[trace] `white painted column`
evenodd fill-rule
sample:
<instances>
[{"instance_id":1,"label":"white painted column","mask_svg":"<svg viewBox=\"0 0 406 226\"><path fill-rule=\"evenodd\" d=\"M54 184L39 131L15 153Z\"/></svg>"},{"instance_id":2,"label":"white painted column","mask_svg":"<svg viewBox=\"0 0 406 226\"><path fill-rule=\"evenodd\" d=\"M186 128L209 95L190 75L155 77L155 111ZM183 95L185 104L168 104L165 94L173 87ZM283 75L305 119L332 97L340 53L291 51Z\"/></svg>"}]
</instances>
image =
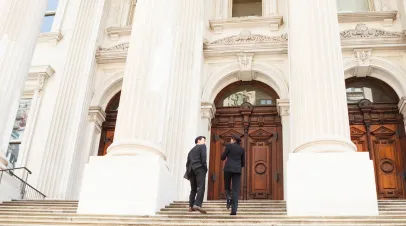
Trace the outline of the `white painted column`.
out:
<instances>
[{"instance_id":1,"label":"white painted column","mask_svg":"<svg viewBox=\"0 0 406 226\"><path fill-rule=\"evenodd\" d=\"M176 23L178 26L176 34L174 49L174 58L171 73L171 77L167 102L168 103L167 120L165 123L165 132L164 137L165 148L168 153L168 163L170 168L173 172L175 183L177 187L178 197L183 198L190 193L190 183L183 178L188 153L191 148L195 146L194 141L196 137L200 135L198 120L200 119L200 102L201 79L203 71L203 47L202 49L204 26L204 1L200 0L177 0L177 4Z\"/></svg>"},{"instance_id":2,"label":"white painted column","mask_svg":"<svg viewBox=\"0 0 406 226\"><path fill-rule=\"evenodd\" d=\"M3 109L0 113L0 148L0 168L5 168L8 163L4 154L7 150L13 125L17 111L18 105L23 89L25 79L28 73L29 68L40 31L41 25L44 17L47 1L45 0L32 1L18 0L0 0L0 73L1 77L0 82L0 105Z\"/></svg>"},{"instance_id":3,"label":"white painted column","mask_svg":"<svg viewBox=\"0 0 406 226\"><path fill-rule=\"evenodd\" d=\"M179 54L174 47L177 25L176 16L187 14L187 10L181 13L176 11L179 0L145 0L137 2L137 8L134 17L127 59L113 144L109 147L107 156L101 157L92 157L86 166L79 201L78 213L152 215L162 207L175 199L177 192L172 174L167 165L167 155L164 142L165 123L167 119L167 110L170 106L179 107L168 101L170 83L174 83L175 77L171 77L173 60ZM148 186L140 186L140 181L148 182ZM105 189L94 189L101 186Z\"/></svg>"},{"instance_id":4,"label":"white painted column","mask_svg":"<svg viewBox=\"0 0 406 226\"><path fill-rule=\"evenodd\" d=\"M20 153L23 157L18 161L21 161L20 166L27 166L30 158L30 150L33 139L38 117L39 111L41 108L42 101L45 88L47 81L55 72L52 67L48 65L49 66L39 66L33 67L32 72L37 76L38 80L37 88L35 89L34 94L29 112L27 123L25 130L24 136L22 142Z\"/></svg>"},{"instance_id":5,"label":"white painted column","mask_svg":"<svg viewBox=\"0 0 406 226\"><path fill-rule=\"evenodd\" d=\"M282 128L283 150L283 176L284 200L287 200L287 180L288 182L287 173L287 164L289 156L292 150L291 148L290 141L290 128L291 130L290 123L290 104L288 99L278 99L277 102L277 110L281 118L282 124Z\"/></svg>"},{"instance_id":6,"label":"white painted column","mask_svg":"<svg viewBox=\"0 0 406 226\"><path fill-rule=\"evenodd\" d=\"M41 135L46 138L42 163L39 172L33 172L39 175L38 178L37 189L46 194L49 199L70 199L75 182L78 157L81 153L85 131L87 121L88 111L91 99L96 66L94 56L96 50L98 46L98 40L104 18L107 14L105 4L108 1L98 0L79 0L69 2L69 16L65 17L73 20L71 30L67 30L69 35L65 37L64 41L68 43L68 47L61 71L56 71L55 78L59 78L58 87L55 105L52 110L53 111L49 120L50 127L46 134Z\"/></svg>"},{"instance_id":7,"label":"white painted column","mask_svg":"<svg viewBox=\"0 0 406 226\"><path fill-rule=\"evenodd\" d=\"M309 7L307 1L297 0L289 0L289 56L290 62L291 142L294 154L290 155L288 165L287 203L289 215L378 215L377 202L373 165L367 153L357 153L355 145L351 142L344 79L344 75L336 4L336 0L314 0L312 3L314 7Z\"/></svg>"},{"instance_id":8,"label":"white painted column","mask_svg":"<svg viewBox=\"0 0 406 226\"><path fill-rule=\"evenodd\" d=\"M271 16L275 15L278 15L278 5L277 1L279 0L263 0L262 2L263 6L263 10L262 10L264 18L265 17Z\"/></svg>"}]
</instances>

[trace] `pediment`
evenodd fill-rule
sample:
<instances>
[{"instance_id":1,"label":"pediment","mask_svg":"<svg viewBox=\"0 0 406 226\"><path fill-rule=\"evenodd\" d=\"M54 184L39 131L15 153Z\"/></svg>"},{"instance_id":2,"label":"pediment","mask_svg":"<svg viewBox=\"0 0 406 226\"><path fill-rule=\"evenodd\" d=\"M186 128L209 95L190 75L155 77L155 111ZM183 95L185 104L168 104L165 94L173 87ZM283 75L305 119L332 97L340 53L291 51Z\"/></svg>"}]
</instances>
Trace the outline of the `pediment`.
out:
<instances>
[{"instance_id":1,"label":"pediment","mask_svg":"<svg viewBox=\"0 0 406 226\"><path fill-rule=\"evenodd\" d=\"M258 129L260 130L257 130L249 134L250 137L257 140L260 139L268 139L273 136L273 134L269 132L262 129Z\"/></svg>"},{"instance_id":2,"label":"pediment","mask_svg":"<svg viewBox=\"0 0 406 226\"><path fill-rule=\"evenodd\" d=\"M223 140L227 140L232 138L231 137L234 135L238 135L236 136L242 137L243 135L243 134L238 132L234 130L228 130L228 131L220 135L220 136Z\"/></svg>"},{"instance_id":3,"label":"pediment","mask_svg":"<svg viewBox=\"0 0 406 226\"><path fill-rule=\"evenodd\" d=\"M395 134L396 132L384 126L382 126L372 131L371 133L375 136L381 139L387 139Z\"/></svg>"},{"instance_id":4,"label":"pediment","mask_svg":"<svg viewBox=\"0 0 406 226\"><path fill-rule=\"evenodd\" d=\"M359 129L354 127L350 127L350 134L352 139L358 139L362 137L365 133L365 131Z\"/></svg>"},{"instance_id":5,"label":"pediment","mask_svg":"<svg viewBox=\"0 0 406 226\"><path fill-rule=\"evenodd\" d=\"M341 39L349 39L370 38L389 38L393 37L396 38L404 37L406 36L406 32L405 31L399 32L394 32L386 31L382 29L377 29L368 27L366 24L360 23L359 25L358 23L354 29L345 30L341 32L340 31L340 35Z\"/></svg>"},{"instance_id":6,"label":"pediment","mask_svg":"<svg viewBox=\"0 0 406 226\"><path fill-rule=\"evenodd\" d=\"M258 34L253 34L252 35L250 31L244 31L240 33L240 34L223 38L211 42L207 42L204 44L209 45L226 45L247 44L252 44L271 43L282 43L287 42L288 38L287 34L285 34L278 36L269 36Z\"/></svg>"}]
</instances>

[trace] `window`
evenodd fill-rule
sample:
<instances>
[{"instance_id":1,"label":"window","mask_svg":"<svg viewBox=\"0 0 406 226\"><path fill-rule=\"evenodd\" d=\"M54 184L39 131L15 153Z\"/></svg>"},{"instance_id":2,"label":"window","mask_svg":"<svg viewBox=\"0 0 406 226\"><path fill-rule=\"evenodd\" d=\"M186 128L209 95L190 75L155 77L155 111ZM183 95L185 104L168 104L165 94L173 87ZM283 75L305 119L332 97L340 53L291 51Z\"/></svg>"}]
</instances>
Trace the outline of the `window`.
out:
<instances>
[{"instance_id":1,"label":"window","mask_svg":"<svg viewBox=\"0 0 406 226\"><path fill-rule=\"evenodd\" d=\"M337 0L337 8L338 12L362 12L373 11L373 0Z\"/></svg>"},{"instance_id":2,"label":"window","mask_svg":"<svg viewBox=\"0 0 406 226\"><path fill-rule=\"evenodd\" d=\"M398 103L399 100L397 95L393 89L385 83L377 79L366 77L368 78L353 78L348 80L346 86L347 99L347 103L357 103L363 99L367 99L374 103Z\"/></svg>"},{"instance_id":3,"label":"window","mask_svg":"<svg viewBox=\"0 0 406 226\"><path fill-rule=\"evenodd\" d=\"M238 17L257 16L262 16L262 0L233 0L232 11L232 17Z\"/></svg>"},{"instance_id":4,"label":"window","mask_svg":"<svg viewBox=\"0 0 406 226\"><path fill-rule=\"evenodd\" d=\"M59 0L48 0L47 12L46 10L45 15L45 16L41 29L41 33L48 32L50 32L52 28L54 19L55 17L58 4Z\"/></svg>"},{"instance_id":5,"label":"window","mask_svg":"<svg viewBox=\"0 0 406 226\"><path fill-rule=\"evenodd\" d=\"M269 87L259 82L237 82L225 88L218 96L215 101L217 107L234 107L239 106L246 102L250 103L250 104L258 106L269 105L275 105L277 97L276 93Z\"/></svg>"},{"instance_id":6,"label":"window","mask_svg":"<svg viewBox=\"0 0 406 226\"><path fill-rule=\"evenodd\" d=\"M16 167L16 163L19 156L19 152L24 133L31 104L32 99L21 99L20 102L11 136L8 148L6 152L6 156L10 164L7 166L10 168L14 168Z\"/></svg>"}]
</instances>

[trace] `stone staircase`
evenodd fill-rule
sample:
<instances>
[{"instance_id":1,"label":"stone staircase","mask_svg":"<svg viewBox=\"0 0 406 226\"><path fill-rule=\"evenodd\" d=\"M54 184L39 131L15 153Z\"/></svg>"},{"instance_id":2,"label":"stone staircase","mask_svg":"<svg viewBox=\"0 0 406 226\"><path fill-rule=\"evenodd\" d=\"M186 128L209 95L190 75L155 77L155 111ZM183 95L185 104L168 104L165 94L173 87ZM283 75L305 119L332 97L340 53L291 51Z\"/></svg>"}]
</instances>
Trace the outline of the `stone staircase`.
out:
<instances>
[{"instance_id":1,"label":"stone staircase","mask_svg":"<svg viewBox=\"0 0 406 226\"><path fill-rule=\"evenodd\" d=\"M5 202L0 205L0 226L23 225L53 225L64 226L81 225L91 226L114 225L118 226L153 225L194 226L200 225L209 226L232 225L242 225L246 226L251 225L284 225L288 226L299 225L321 225L336 226L340 225L391 226L406 226L406 200L391 200L379 201L380 217L290 217L286 216L286 203L283 201L241 201L239 207L238 216L230 216L228 210L226 210L224 201L211 201L205 202L203 207L208 211L208 214L203 215L197 212L188 213L187 203L182 201L176 201L160 211L154 216L101 215L90 215L76 214L78 201L60 201L52 200L30 201L24 201L19 201Z\"/></svg>"}]
</instances>

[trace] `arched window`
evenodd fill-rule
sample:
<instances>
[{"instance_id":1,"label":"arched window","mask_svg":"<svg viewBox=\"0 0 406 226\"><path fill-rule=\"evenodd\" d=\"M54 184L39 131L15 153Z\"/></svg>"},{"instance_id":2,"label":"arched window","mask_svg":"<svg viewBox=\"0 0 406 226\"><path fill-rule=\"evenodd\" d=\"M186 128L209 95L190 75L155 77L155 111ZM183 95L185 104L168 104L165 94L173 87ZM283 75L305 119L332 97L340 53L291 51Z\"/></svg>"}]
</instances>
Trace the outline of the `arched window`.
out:
<instances>
[{"instance_id":1,"label":"arched window","mask_svg":"<svg viewBox=\"0 0 406 226\"><path fill-rule=\"evenodd\" d=\"M357 103L363 99L367 99L374 103L398 103L399 99L395 91L388 85L380 80L373 78L367 77L365 78L352 78L347 80L346 83L347 103Z\"/></svg>"},{"instance_id":2,"label":"arched window","mask_svg":"<svg viewBox=\"0 0 406 226\"><path fill-rule=\"evenodd\" d=\"M239 106L246 102L250 103L255 106L276 105L276 99L278 99L276 92L268 86L260 82L253 81L251 82L237 82L230 85L224 89L216 98L215 103L217 107L232 107Z\"/></svg>"}]
</instances>

